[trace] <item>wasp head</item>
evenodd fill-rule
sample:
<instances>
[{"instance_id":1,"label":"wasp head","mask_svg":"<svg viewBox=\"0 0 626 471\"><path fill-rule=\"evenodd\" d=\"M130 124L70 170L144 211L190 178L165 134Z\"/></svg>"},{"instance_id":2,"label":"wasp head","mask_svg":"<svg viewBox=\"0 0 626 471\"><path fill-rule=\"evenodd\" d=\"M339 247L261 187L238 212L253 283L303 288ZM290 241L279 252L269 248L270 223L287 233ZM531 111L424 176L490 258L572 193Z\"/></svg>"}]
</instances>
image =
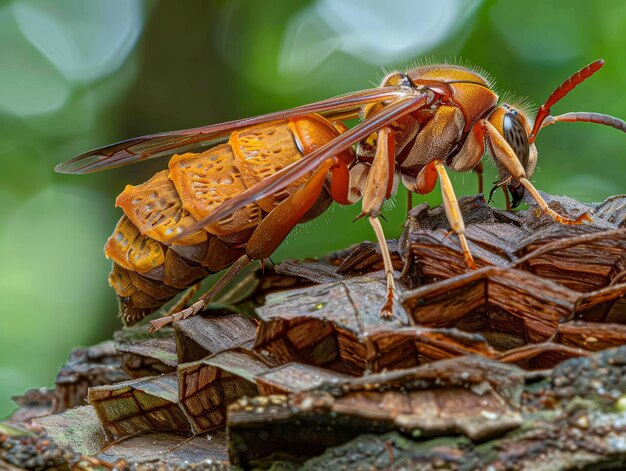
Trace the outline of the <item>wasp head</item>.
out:
<instances>
[{"instance_id":1,"label":"wasp head","mask_svg":"<svg viewBox=\"0 0 626 471\"><path fill-rule=\"evenodd\" d=\"M531 128L527 114L521 107L517 107L504 103L496 109L490 120L500 132L512 149L519 161L525 169L526 177L530 178L535 170L537 158L537 151L535 145L529 142L529 137L531 132ZM511 196L511 207L516 208L523 201L525 191L523 186L516 180L510 178L510 174L503 168L499 166L500 172L500 182L492 190L491 195L498 186L505 185Z\"/></svg>"}]
</instances>

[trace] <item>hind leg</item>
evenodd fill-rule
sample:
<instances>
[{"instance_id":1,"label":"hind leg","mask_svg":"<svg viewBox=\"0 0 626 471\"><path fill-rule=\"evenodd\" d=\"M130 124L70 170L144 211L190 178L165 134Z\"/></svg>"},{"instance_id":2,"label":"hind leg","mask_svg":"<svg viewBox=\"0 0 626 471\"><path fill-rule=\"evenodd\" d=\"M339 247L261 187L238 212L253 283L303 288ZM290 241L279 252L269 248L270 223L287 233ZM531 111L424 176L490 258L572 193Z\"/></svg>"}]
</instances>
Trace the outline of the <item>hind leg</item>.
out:
<instances>
[{"instance_id":1,"label":"hind leg","mask_svg":"<svg viewBox=\"0 0 626 471\"><path fill-rule=\"evenodd\" d=\"M250 264L253 260L245 254L232 264L211 288L205 293L192 305L180 311L175 311L171 309L163 316L157 319L150 321L150 332L153 332L170 323L188 318L202 311L211 300L231 281L239 274L244 267Z\"/></svg>"}]
</instances>

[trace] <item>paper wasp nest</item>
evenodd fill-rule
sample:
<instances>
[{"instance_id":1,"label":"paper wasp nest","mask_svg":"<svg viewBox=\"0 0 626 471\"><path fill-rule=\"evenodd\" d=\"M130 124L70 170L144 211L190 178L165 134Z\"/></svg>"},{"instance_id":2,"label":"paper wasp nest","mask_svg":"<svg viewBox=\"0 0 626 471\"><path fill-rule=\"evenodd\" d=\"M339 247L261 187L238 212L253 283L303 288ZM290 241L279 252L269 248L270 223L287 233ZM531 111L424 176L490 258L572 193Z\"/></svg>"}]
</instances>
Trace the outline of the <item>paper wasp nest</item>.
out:
<instances>
[{"instance_id":1,"label":"paper wasp nest","mask_svg":"<svg viewBox=\"0 0 626 471\"><path fill-rule=\"evenodd\" d=\"M44 412L47 399L58 413L37 420L62 449L74 451L64 458L77 463L80 454L138 469L220 469L235 463L245 468L271 465L274 460L292 461L309 469L423 469L446 468L538 469L547 460L562 470L573 462L593 466L626 464L626 346L626 259L626 197L617 196L591 208L565 198L547 198L554 209L573 218L590 210L594 225L562 226L536 213L534 208L514 214L489 208L481 197L461 199L470 247L480 269L468 273L456 239L449 236L443 209L420 205L411 211L401 238L391 244L401 286L394 319L382 320L378 311L386 289L376 244L366 243L317 261L285 261L264 274L254 273L219 300L251 315L214 311L179 322L152 338L141 328L118 333L116 341L77 353L59 376L56 390L43 399L26 396L15 420L21 421ZM10 456L2 447L10 437L0 442L0 459Z\"/></svg>"}]
</instances>

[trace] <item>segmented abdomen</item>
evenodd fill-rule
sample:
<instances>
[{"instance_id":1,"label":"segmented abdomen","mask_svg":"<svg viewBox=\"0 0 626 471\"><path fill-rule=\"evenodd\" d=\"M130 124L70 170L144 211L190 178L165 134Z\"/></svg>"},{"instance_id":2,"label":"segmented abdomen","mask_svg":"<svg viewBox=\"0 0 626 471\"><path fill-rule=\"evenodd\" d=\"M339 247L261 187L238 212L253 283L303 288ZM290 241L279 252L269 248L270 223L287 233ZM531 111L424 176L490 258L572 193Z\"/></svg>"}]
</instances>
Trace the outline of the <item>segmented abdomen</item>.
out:
<instances>
[{"instance_id":1,"label":"segmented abdomen","mask_svg":"<svg viewBox=\"0 0 626 471\"><path fill-rule=\"evenodd\" d=\"M221 221L209 224L199 231L173 243L172 239L186 228L210 213L226 200L301 158L302 143L297 144L295 134L299 130L287 121L247 129L233 134L228 144L218 146L199 154L189 153L172 157L168 169L158 173L148 181L138 186L128 185L116 200L116 205L124 210L124 214L105 246L105 255L115 262L108 281L119 296L121 316L125 324L132 325L158 309L178 293L210 274L223 270L244 254L247 240L266 214L303 183L301 178L284 190L238 210Z\"/></svg>"},{"instance_id":2,"label":"segmented abdomen","mask_svg":"<svg viewBox=\"0 0 626 471\"><path fill-rule=\"evenodd\" d=\"M141 185L127 186L115 203L125 212L106 244L104 254L114 262L108 281L118 294L120 302L120 314L125 324L132 325L158 309L175 295L208 275L219 271L229 266L244 253L247 240L261 220L286 195L273 195L256 204L251 204L218 222L207 225L204 229L173 243L172 238L197 221L210 213L227 199L241 192L281 166L289 165L301 156L286 122L246 130L233 136L228 144L223 144L200 154L175 155L169 162L169 170L163 170Z\"/></svg>"}]
</instances>

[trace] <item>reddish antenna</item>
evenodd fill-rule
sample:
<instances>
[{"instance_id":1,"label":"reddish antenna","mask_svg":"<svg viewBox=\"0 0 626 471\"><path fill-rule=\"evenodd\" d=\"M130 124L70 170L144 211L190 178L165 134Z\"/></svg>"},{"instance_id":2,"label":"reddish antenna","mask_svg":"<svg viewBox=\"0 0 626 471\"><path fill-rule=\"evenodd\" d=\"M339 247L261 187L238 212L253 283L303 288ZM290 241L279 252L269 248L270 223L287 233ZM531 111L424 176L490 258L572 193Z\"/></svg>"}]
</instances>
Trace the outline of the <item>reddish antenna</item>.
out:
<instances>
[{"instance_id":1,"label":"reddish antenna","mask_svg":"<svg viewBox=\"0 0 626 471\"><path fill-rule=\"evenodd\" d=\"M539 130L541 129L543 121L550 115L550 107L566 96L569 92L596 72L604 65L604 60L600 59L595 61L573 74L558 87L549 97L545 103L540 108L537 114L532 132L529 137L529 143L533 143Z\"/></svg>"},{"instance_id":2,"label":"reddish antenna","mask_svg":"<svg viewBox=\"0 0 626 471\"><path fill-rule=\"evenodd\" d=\"M626 122L618 118L604 114L589 112L570 112L556 116L547 116L541 126L541 129L556 123L557 122L583 122L599 124L612 127L619 130L626 132Z\"/></svg>"}]
</instances>

